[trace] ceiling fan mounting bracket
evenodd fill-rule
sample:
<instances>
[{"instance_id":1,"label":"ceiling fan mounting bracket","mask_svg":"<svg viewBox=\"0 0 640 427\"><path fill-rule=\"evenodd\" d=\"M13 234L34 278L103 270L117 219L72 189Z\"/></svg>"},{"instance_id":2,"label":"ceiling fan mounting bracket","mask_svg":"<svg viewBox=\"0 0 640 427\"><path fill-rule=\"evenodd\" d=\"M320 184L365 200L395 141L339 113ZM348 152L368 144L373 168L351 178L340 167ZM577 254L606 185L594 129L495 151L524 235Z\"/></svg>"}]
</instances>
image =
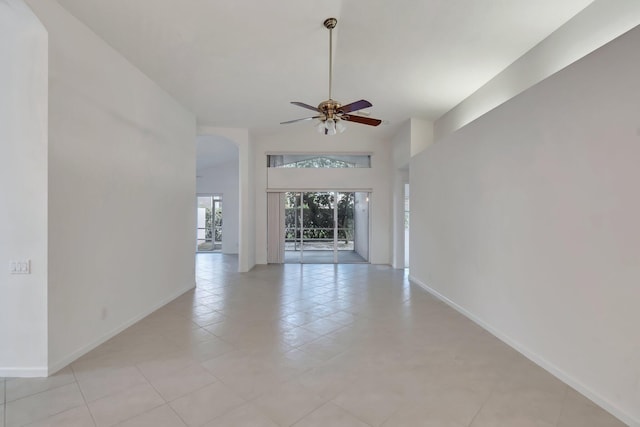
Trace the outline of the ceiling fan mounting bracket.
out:
<instances>
[{"instance_id":1,"label":"ceiling fan mounting bracket","mask_svg":"<svg viewBox=\"0 0 640 427\"><path fill-rule=\"evenodd\" d=\"M336 27L337 23L337 19L335 18L328 18L324 21L324 25L327 29L331 29L330 30Z\"/></svg>"}]
</instances>

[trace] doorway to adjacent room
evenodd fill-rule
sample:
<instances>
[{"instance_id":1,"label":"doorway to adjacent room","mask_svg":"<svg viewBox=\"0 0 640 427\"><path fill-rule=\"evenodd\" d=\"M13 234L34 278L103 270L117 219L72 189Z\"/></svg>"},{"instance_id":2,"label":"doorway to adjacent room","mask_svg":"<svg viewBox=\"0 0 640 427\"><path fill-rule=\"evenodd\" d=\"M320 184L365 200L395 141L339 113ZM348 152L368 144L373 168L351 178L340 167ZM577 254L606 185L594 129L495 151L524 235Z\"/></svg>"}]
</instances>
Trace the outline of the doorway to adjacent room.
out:
<instances>
[{"instance_id":1,"label":"doorway to adjacent room","mask_svg":"<svg viewBox=\"0 0 640 427\"><path fill-rule=\"evenodd\" d=\"M222 223L223 219L222 198L222 194L214 194L210 195L197 195L197 239L196 244L197 252L220 252L222 248Z\"/></svg>"}]
</instances>

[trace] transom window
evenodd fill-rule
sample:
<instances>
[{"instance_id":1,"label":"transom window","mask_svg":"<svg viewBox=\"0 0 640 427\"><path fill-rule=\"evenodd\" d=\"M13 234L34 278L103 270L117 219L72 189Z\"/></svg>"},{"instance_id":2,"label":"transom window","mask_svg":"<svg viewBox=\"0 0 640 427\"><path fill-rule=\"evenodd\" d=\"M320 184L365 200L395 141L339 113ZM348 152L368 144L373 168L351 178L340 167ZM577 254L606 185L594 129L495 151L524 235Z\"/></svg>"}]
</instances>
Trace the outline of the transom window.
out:
<instances>
[{"instance_id":1,"label":"transom window","mask_svg":"<svg viewBox=\"0 0 640 427\"><path fill-rule=\"evenodd\" d=\"M267 166L270 168L371 168L371 155L350 155L328 154L283 154L281 155L267 155Z\"/></svg>"}]
</instances>

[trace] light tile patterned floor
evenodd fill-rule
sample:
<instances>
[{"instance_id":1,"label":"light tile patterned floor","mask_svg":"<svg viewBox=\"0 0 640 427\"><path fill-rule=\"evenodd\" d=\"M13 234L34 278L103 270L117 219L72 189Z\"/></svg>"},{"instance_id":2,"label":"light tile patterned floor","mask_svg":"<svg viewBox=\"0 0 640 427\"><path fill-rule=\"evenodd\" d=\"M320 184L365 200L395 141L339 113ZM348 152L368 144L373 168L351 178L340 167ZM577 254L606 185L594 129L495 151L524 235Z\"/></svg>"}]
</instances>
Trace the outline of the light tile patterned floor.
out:
<instances>
[{"instance_id":1,"label":"light tile patterned floor","mask_svg":"<svg viewBox=\"0 0 640 427\"><path fill-rule=\"evenodd\" d=\"M620 422L462 316L409 283L404 272L381 266L359 265L309 265L259 266L249 273L236 274L237 258L218 254L197 255L197 289L183 295L50 378L0 380L0 417L6 427L29 426L226 427L306 427L429 426L436 427L623 426Z\"/></svg>"}]
</instances>

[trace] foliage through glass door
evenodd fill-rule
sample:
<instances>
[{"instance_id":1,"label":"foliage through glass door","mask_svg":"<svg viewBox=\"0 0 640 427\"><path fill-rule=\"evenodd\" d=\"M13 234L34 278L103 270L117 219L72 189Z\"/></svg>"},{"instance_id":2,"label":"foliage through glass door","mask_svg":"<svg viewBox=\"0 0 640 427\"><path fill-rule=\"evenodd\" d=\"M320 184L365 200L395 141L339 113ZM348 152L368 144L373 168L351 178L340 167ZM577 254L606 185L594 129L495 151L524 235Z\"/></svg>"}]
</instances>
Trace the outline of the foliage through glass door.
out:
<instances>
[{"instance_id":1,"label":"foliage through glass door","mask_svg":"<svg viewBox=\"0 0 640 427\"><path fill-rule=\"evenodd\" d=\"M222 195L211 195L209 196L197 196L197 251L204 252L221 251L222 247Z\"/></svg>"},{"instance_id":2,"label":"foliage through glass door","mask_svg":"<svg viewBox=\"0 0 640 427\"><path fill-rule=\"evenodd\" d=\"M286 193L285 202L285 263L323 263L368 262L368 206L362 206L367 215L357 214L356 206L358 201L363 202L368 202L368 193L340 192L292 192ZM358 250L358 245L361 249L366 246L366 250ZM355 244L358 239L360 244ZM360 197L356 195L365 195Z\"/></svg>"}]
</instances>

